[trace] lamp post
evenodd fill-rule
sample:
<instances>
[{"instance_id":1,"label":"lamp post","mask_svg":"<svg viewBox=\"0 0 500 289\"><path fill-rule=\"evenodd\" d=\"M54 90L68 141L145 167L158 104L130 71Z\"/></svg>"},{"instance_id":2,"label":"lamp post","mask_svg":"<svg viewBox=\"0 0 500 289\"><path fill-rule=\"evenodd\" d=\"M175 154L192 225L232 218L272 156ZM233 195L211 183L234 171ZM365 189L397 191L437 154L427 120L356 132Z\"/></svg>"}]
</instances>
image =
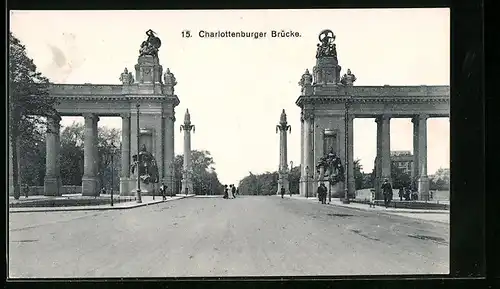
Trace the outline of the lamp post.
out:
<instances>
[{"instance_id":1,"label":"lamp post","mask_svg":"<svg viewBox=\"0 0 500 289\"><path fill-rule=\"evenodd\" d=\"M290 198L292 195L291 185L292 181L291 183L292 173L293 165L293 161L290 161L290 168L288 178L289 186L289 188Z\"/></svg>"},{"instance_id":2,"label":"lamp post","mask_svg":"<svg viewBox=\"0 0 500 289\"><path fill-rule=\"evenodd\" d=\"M344 205L349 203L349 198L348 194L349 188L349 161L348 154L349 146L348 148L349 127L349 119L348 121L349 115L349 98L347 98L345 102L345 182L344 180L345 187L345 196L343 201Z\"/></svg>"},{"instance_id":3,"label":"lamp post","mask_svg":"<svg viewBox=\"0 0 500 289\"><path fill-rule=\"evenodd\" d=\"M116 152L116 147L113 142L111 145L111 190L110 188L111 194L111 206L114 206L114 155Z\"/></svg>"},{"instance_id":4,"label":"lamp post","mask_svg":"<svg viewBox=\"0 0 500 289\"><path fill-rule=\"evenodd\" d=\"M309 181L309 166L307 166L305 167L306 179L306 188L305 192L306 198L308 198L308 194L309 186L308 187Z\"/></svg>"},{"instance_id":5,"label":"lamp post","mask_svg":"<svg viewBox=\"0 0 500 289\"><path fill-rule=\"evenodd\" d=\"M136 104L137 120L136 128L137 140L137 203L142 203L141 193L140 184L140 176L139 172L141 165L141 160L139 155L140 147L140 136L139 117L139 110L140 104L138 103Z\"/></svg>"},{"instance_id":6,"label":"lamp post","mask_svg":"<svg viewBox=\"0 0 500 289\"><path fill-rule=\"evenodd\" d=\"M174 186L174 169L175 167L173 162L169 164L170 172L170 196L173 197L175 196L174 189L175 189Z\"/></svg>"}]
</instances>

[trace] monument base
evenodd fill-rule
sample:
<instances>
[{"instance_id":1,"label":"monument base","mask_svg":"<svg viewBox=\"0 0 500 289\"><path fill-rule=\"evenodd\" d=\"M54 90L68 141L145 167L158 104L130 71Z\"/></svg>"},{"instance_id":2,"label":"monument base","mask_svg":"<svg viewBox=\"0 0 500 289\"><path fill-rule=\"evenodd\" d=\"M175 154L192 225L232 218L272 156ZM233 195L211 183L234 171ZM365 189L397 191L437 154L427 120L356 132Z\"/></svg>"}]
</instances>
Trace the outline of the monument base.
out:
<instances>
[{"instance_id":1,"label":"monument base","mask_svg":"<svg viewBox=\"0 0 500 289\"><path fill-rule=\"evenodd\" d=\"M429 199L429 179L427 176L419 177L418 184L419 200L426 201L430 200Z\"/></svg>"},{"instance_id":2,"label":"monument base","mask_svg":"<svg viewBox=\"0 0 500 289\"><path fill-rule=\"evenodd\" d=\"M82 196L98 196L99 194L99 183L97 178L89 177L83 177L82 180Z\"/></svg>"},{"instance_id":3,"label":"monument base","mask_svg":"<svg viewBox=\"0 0 500 289\"><path fill-rule=\"evenodd\" d=\"M61 183L61 182L60 178L48 177L46 177L44 181L44 195L47 196L62 196Z\"/></svg>"},{"instance_id":4,"label":"monument base","mask_svg":"<svg viewBox=\"0 0 500 289\"><path fill-rule=\"evenodd\" d=\"M122 177L120 179L120 186L119 195L124 196L129 196L130 194L129 186L130 180L130 178L126 178Z\"/></svg>"}]
</instances>

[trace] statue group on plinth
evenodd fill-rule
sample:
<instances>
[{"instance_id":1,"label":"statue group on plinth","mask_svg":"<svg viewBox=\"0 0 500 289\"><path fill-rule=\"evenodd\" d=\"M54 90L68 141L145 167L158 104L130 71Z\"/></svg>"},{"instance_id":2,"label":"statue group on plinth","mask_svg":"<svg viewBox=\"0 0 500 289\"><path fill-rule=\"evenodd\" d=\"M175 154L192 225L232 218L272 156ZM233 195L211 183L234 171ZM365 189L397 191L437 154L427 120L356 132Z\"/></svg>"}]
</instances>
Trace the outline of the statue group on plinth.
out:
<instances>
[{"instance_id":1,"label":"statue group on plinth","mask_svg":"<svg viewBox=\"0 0 500 289\"><path fill-rule=\"evenodd\" d=\"M325 156L321 157L316 167L319 175L320 186L323 192L326 188L322 182L326 179L328 182L329 187L327 191L331 192L331 187L335 185L340 182L345 182L345 170L340 158L335 152L331 149L329 153ZM317 194L323 204L326 202L326 194Z\"/></svg>"},{"instance_id":2,"label":"statue group on plinth","mask_svg":"<svg viewBox=\"0 0 500 289\"><path fill-rule=\"evenodd\" d=\"M147 40L142 42L139 52L141 57L142 56L151 55L151 56L156 57L158 56L158 51L161 46L161 41L156 35L155 37L155 33L153 30L149 29L150 30L146 31L146 35L148 36Z\"/></svg>"},{"instance_id":3,"label":"statue group on plinth","mask_svg":"<svg viewBox=\"0 0 500 289\"><path fill-rule=\"evenodd\" d=\"M156 161L151 153L147 151L146 147L144 143L139 153L139 158L137 155L133 155L133 162L131 166L131 171L134 175L134 171L138 169L138 176L144 184L157 183L159 182L159 176L158 167Z\"/></svg>"},{"instance_id":4,"label":"statue group on plinth","mask_svg":"<svg viewBox=\"0 0 500 289\"><path fill-rule=\"evenodd\" d=\"M327 57L332 57L336 59L337 59L337 56L336 45L334 42L336 37L334 33L330 30L328 29L324 29L319 35L319 39L320 43L318 44L317 45L317 49L316 58Z\"/></svg>"}]
</instances>

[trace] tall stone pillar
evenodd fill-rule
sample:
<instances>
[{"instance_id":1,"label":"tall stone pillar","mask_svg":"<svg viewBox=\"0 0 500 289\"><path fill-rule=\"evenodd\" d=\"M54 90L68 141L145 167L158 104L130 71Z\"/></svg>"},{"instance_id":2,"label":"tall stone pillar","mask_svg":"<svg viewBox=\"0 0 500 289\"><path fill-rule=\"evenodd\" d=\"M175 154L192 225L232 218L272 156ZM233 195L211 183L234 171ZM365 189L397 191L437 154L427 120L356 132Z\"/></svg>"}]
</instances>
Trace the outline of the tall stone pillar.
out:
<instances>
[{"instance_id":1,"label":"tall stone pillar","mask_svg":"<svg viewBox=\"0 0 500 289\"><path fill-rule=\"evenodd\" d=\"M391 176L391 169L390 146L390 117L384 114L381 118L381 174L382 180L387 178L392 185Z\"/></svg>"},{"instance_id":2,"label":"tall stone pillar","mask_svg":"<svg viewBox=\"0 0 500 289\"><path fill-rule=\"evenodd\" d=\"M280 117L280 123L276 127L276 132L280 132L280 149L279 153L280 157L279 162L279 167L278 171L279 175L277 195L281 195L281 188L284 187L285 189L285 194L289 194L288 166L287 159L287 132L291 132L291 126L287 124L287 120L284 108Z\"/></svg>"},{"instance_id":3,"label":"tall stone pillar","mask_svg":"<svg viewBox=\"0 0 500 289\"><path fill-rule=\"evenodd\" d=\"M189 111L187 109L185 116L184 123L181 127L181 131L184 130L184 159L183 170L182 189L181 193L186 194L184 193L192 194L194 193L193 188L192 172L191 151L191 129L194 133L195 126L191 124Z\"/></svg>"},{"instance_id":4,"label":"tall stone pillar","mask_svg":"<svg viewBox=\"0 0 500 289\"><path fill-rule=\"evenodd\" d=\"M411 173L412 183L417 181L419 175L418 171L419 161L418 157L419 149L418 144L419 146L419 121L418 116L412 118L413 128L413 162L411 168Z\"/></svg>"},{"instance_id":5,"label":"tall stone pillar","mask_svg":"<svg viewBox=\"0 0 500 289\"><path fill-rule=\"evenodd\" d=\"M375 172L374 186L375 192L375 198L377 199L381 199L383 198L381 190L381 183L382 185L381 178L382 178L381 167L382 144L382 122L380 117L376 117L375 121L377 125L376 148L375 168L374 172Z\"/></svg>"},{"instance_id":6,"label":"tall stone pillar","mask_svg":"<svg viewBox=\"0 0 500 289\"><path fill-rule=\"evenodd\" d=\"M84 114L85 122L84 149L84 173L82 179L82 196L94 196L98 195L99 191L99 181L97 177L98 160L97 149L97 125L99 118L96 114L88 113Z\"/></svg>"},{"instance_id":7,"label":"tall stone pillar","mask_svg":"<svg viewBox=\"0 0 500 289\"><path fill-rule=\"evenodd\" d=\"M312 157L312 137L314 117L313 112L309 111L304 111L304 119L303 150L303 162L301 178L301 196L314 196L313 187L313 177L315 169ZM310 171L307 174L307 168Z\"/></svg>"},{"instance_id":8,"label":"tall stone pillar","mask_svg":"<svg viewBox=\"0 0 500 289\"><path fill-rule=\"evenodd\" d=\"M355 196L355 184L354 167L353 144L353 139L354 125L353 127L354 116L348 114L347 119L347 129L346 127L347 133L347 159L348 167L347 165L348 181L347 179L348 187L348 194L350 198Z\"/></svg>"},{"instance_id":9,"label":"tall stone pillar","mask_svg":"<svg viewBox=\"0 0 500 289\"><path fill-rule=\"evenodd\" d=\"M44 195L49 196L62 196L62 191L61 186L62 186L60 174L60 163L59 159L60 155L59 153L60 139L59 135L60 131L60 116L55 118L49 118L48 123L46 139L46 171L44 183Z\"/></svg>"},{"instance_id":10,"label":"tall stone pillar","mask_svg":"<svg viewBox=\"0 0 500 289\"><path fill-rule=\"evenodd\" d=\"M175 115L173 114L171 115L164 115L163 119L164 123L164 175L163 182L168 188L168 193L173 196L175 192L174 165L174 133Z\"/></svg>"},{"instance_id":11,"label":"tall stone pillar","mask_svg":"<svg viewBox=\"0 0 500 289\"><path fill-rule=\"evenodd\" d=\"M418 160L419 174L418 184L419 200L429 200L429 181L427 173L427 121L428 115L418 115Z\"/></svg>"},{"instance_id":12,"label":"tall stone pillar","mask_svg":"<svg viewBox=\"0 0 500 289\"><path fill-rule=\"evenodd\" d=\"M130 195L131 191L129 187L130 179L130 156L131 150L130 152L131 140L131 113L125 113L121 115L122 119L122 136L121 159L121 165L120 188L120 195Z\"/></svg>"}]
</instances>

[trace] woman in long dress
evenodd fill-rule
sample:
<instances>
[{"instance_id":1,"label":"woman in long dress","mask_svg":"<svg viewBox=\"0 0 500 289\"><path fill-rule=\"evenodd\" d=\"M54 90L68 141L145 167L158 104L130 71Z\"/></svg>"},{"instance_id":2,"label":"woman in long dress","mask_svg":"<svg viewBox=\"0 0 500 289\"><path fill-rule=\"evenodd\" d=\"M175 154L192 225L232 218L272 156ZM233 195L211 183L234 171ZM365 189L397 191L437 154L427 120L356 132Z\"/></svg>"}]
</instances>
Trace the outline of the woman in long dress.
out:
<instances>
[{"instance_id":1,"label":"woman in long dress","mask_svg":"<svg viewBox=\"0 0 500 289\"><path fill-rule=\"evenodd\" d=\"M232 186L231 184L228 190L228 198L230 199L234 199L234 196L232 192Z\"/></svg>"}]
</instances>

